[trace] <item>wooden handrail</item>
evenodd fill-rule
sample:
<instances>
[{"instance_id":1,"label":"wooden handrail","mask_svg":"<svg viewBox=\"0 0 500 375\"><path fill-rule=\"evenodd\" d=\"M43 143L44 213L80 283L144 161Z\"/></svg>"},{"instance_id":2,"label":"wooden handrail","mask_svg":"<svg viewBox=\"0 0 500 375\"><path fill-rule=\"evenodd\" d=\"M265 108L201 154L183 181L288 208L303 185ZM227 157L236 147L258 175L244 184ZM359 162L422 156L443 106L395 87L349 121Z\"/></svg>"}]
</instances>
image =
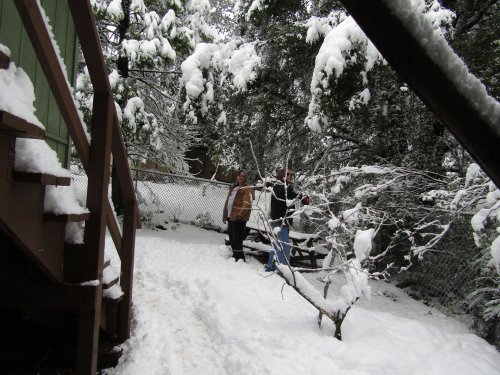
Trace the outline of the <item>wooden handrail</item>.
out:
<instances>
[{"instance_id":1,"label":"wooden handrail","mask_svg":"<svg viewBox=\"0 0 500 375\"><path fill-rule=\"evenodd\" d=\"M89 73L93 88L95 93L106 94L111 92L108 75L105 66L104 58L100 48L100 42L97 30L95 26L95 21L89 1L73 0L67 0L77 32L80 44Z\"/></svg>"},{"instance_id":2,"label":"wooden handrail","mask_svg":"<svg viewBox=\"0 0 500 375\"><path fill-rule=\"evenodd\" d=\"M47 30L36 0L15 0L20 15L50 86L85 170L87 171L90 152L90 148L83 125L72 97L71 91ZM73 0L68 0L69 5L85 60L89 68L89 74L96 93L111 94L111 90L95 25L95 21L89 1ZM113 120L112 152L117 168L119 181L125 202L136 202L135 193L129 168L125 149L116 111L114 111ZM106 221L116 247L119 251L122 247L118 226L109 204L108 203Z\"/></svg>"},{"instance_id":3,"label":"wooden handrail","mask_svg":"<svg viewBox=\"0 0 500 375\"><path fill-rule=\"evenodd\" d=\"M112 94L109 82L108 74L105 67L100 41L95 24L95 19L89 1L73 0L68 1L70 9L78 35L83 54L86 62L92 84L94 89L94 93L105 94ZM121 189L125 203L136 201L135 193L128 163L127 154L125 148L122 134L116 111L114 111L113 118L112 152L117 171Z\"/></svg>"},{"instance_id":4,"label":"wooden handrail","mask_svg":"<svg viewBox=\"0 0 500 375\"><path fill-rule=\"evenodd\" d=\"M138 207L126 152L100 43L91 6L89 0L67 0L70 9L94 91L94 110L92 122L93 139L91 148L73 97L71 88L59 59L37 0L14 0L17 9L69 132L84 168L89 176L89 184L87 202L91 212L91 217L85 228L85 247L89 246L83 266L86 278L101 280L104 254L104 227L108 227L122 262L121 286L124 293L124 302L120 308L118 327L120 327L119 337L123 339L129 338L131 309L131 300L136 226L138 222ZM80 336L78 341L83 351L78 357L77 373L82 374L96 373L96 359L102 292L101 286L96 288L89 312L82 313L80 320ZM107 196L107 182L109 178L109 165L111 152L117 169L119 183L124 199L124 234L122 235Z\"/></svg>"}]
</instances>

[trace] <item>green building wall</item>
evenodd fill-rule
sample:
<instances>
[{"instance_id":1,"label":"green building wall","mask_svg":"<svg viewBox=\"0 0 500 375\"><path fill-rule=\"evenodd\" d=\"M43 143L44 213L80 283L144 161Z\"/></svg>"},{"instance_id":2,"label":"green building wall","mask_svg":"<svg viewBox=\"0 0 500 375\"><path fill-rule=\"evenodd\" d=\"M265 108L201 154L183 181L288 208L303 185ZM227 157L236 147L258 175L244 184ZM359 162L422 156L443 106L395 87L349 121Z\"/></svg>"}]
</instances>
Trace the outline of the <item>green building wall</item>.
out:
<instances>
[{"instance_id":1,"label":"green building wall","mask_svg":"<svg viewBox=\"0 0 500 375\"><path fill-rule=\"evenodd\" d=\"M11 51L11 60L18 66L22 67L30 77L35 89L35 100L36 116L44 125L46 129L46 141L56 152L63 166L69 166L70 150L70 141L68 132L48 83L44 75L17 11L13 0L0 0L0 43L6 45ZM75 29L66 0L40 0L48 18L67 70L68 78L72 84L75 80L78 54Z\"/></svg>"}]
</instances>

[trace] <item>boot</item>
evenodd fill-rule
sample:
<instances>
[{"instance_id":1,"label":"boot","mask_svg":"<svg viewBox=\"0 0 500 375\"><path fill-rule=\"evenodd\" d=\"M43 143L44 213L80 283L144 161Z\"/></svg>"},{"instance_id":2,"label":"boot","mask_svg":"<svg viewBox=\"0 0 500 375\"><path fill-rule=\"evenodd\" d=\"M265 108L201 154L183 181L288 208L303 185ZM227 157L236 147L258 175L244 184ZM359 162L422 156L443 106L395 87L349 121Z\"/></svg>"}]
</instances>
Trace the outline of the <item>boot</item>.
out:
<instances>
[{"instance_id":1,"label":"boot","mask_svg":"<svg viewBox=\"0 0 500 375\"><path fill-rule=\"evenodd\" d=\"M243 250L237 250L233 249L233 254L232 256L235 260L236 263L239 259L242 259L245 263L246 261L245 256Z\"/></svg>"}]
</instances>

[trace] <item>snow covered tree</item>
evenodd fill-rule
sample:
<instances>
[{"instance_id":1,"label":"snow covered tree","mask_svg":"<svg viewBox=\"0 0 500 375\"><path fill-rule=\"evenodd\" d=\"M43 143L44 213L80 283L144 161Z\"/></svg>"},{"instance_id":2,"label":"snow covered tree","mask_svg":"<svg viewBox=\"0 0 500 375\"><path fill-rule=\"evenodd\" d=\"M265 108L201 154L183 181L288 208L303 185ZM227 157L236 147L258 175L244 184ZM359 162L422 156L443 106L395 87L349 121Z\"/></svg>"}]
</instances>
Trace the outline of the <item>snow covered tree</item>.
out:
<instances>
[{"instance_id":1,"label":"snow covered tree","mask_svg":"<svg viewBox=\"0 0 500 375\"><path fill-rule=\"evenodd\" d=\"M261 166L275 167L289 154L289 164L296 170L308 171L319 159L329 168L353 165L384 163L429 170L441 173L446 169L457 170L467 164L463 159L461 149L442 124L406 86L390 68L338 1L323 1L312 4L307 1L280 2L264 1L237 1L231 21L237 19L228 42L253 46L253 62L259 57L259 65L252 63L252 77L243 87L235 86L222 68L206 63L203 79L211 82L202 95L191 96L187 108L189 115L198 123L204 141L210 148L212 157L228 165L243 166L253 175L257 167L253 156ZM434 23L437 30L448 35L454 14L441 7L436 1L418 1L420 8ZM250 154L248 145L242 143L243 139L251 141L255 155Z\"/></svg>"},{"instance_id":2,"label":"snow covered tree","mask_svg":"<svg viewBox=\"0 0 500 375\"><path fill-rule=\"evenodd\" d=\"M419 168L443 172L443 160L449 157L448 153L457 146L442 124L406 86L390 68L356 23L341 7L322 17L312 17L308 23L307 42L312 43L322 43L316 58L311 88L311 100L306 122L310 129L323 134L334 166L339 167L348 162L352 165L379 163L388 163L406 167ZM429 18L438 32L444 35L449 35L449 28L453 18L453 13L444 9L435 1L423 1L416 1L419 10ZM422 155L427 155L427 160L423 160Z\"/></svg>"},{"instance_id":3,"label":"snow covered tree","mask_svg":"<svg viewBox=\"0 0 500 375\"><path fill-rule=\"evenodd\" d=\"M97 25L113 91L128 154L133 164L151 160L165 166L172 171L187 171L187 166L183 154L194 138L193 134L179 119L179 103L180 81L179 62L189 54L199 42L213 38L216 34L208 25L205 18L210 9L208 1L200 0L178 1L110 0L92 0L92 6L96 17ZM92 107L92 89L84 66L78 77L77 95L87 121Z\"/></svg>"},{"instance_id":4,"label":"snow covered tree","mask_svg":"<svg viewBox=\"0 0 500 375\"><path fill-rule=\"evenodd\" d=\"M188 55L199 42L215 37L215 33L208 25L205 18L210 9L208 0L169 1L117 0L91 0L92 5L113 92L127 152L130 160L135 165L148 161L161 165L174 172L187 172L188 166L184 158L185 150L195 141L195 134L180 120L180 75L178 62ZM77 80L76 95L82 109L86 123L90 124L93 92L87 70L83 65ZM117 213L121 211L121 194L116 188L117 184L113 182L113 199ZM116 180L116 174L112 173L112 180Z\"/></svg>"},{"instance_id":5,"label":"snow covered tree","mask_svg":"<svg viewBox=\"0 0 500 375\"><path fill-rule=\"evenodd\" d=\"M477 248L467 250L476 253L474 267L475 279L468 281L475 292L461 296L469 309L494 330L499 322L499 261L498 218L500 203L500 192L482 172L476 164L470 164L465 178L446 177L435 173L390 166L345 167L328 175L317 175L302 178L296 189L311 195L311 206L301 206L293 215L302 219L302 229L320 236L323 240L320 245L331 250L323 262L323 268L313 272L321 272L325 287L323 296L299 274L314 271L291 267L287 264L275 264L287 282L320 311L320 316L325 315L336 324L336 337L341 339L341 325L348 311L361 295L370 293L366 282L370 278L381 278L389 280L404 272L409 272L432 252L443 252L442 244L453 240L448 233L463 229L463 219L471 221L466 237L475 239ZM445 246L449 251L466 244L454 242ZM326 300L327 290L332 287L334 302ZM436 265L442 273L447 264Z\"/></svg>"}]
</instances>

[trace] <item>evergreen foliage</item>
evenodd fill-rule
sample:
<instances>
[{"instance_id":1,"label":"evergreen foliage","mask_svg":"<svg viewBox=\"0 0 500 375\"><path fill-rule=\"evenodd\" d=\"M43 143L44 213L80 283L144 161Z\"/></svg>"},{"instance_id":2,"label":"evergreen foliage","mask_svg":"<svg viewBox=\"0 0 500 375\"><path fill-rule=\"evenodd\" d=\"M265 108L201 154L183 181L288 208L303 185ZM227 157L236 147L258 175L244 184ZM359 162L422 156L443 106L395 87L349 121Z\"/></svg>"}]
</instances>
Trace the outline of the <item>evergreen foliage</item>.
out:
<instances>
[{"instance_id":1,"label":"evergreen foliage","mask_svg":"<svg viewBox=\"0 0 500 375\"><path fill-rule=\"evenodd\" d=\"M167 167L172 172L187 172L187 164L184 159L184 152L195 139L194 133L185 127L179 118L180 98L179 62L190 54L197 43L216 36L203 17L209 10L208 2L151 1L135 0L92 0L92 4L106 64L110 73L110 80L122 126L123 134L130 160L137 164L148 160ZM92 90L86 70L83 66L78 76L77 94L86 122L90 123L90 116L92 105Z\"/></svg>"}]
</instances>

